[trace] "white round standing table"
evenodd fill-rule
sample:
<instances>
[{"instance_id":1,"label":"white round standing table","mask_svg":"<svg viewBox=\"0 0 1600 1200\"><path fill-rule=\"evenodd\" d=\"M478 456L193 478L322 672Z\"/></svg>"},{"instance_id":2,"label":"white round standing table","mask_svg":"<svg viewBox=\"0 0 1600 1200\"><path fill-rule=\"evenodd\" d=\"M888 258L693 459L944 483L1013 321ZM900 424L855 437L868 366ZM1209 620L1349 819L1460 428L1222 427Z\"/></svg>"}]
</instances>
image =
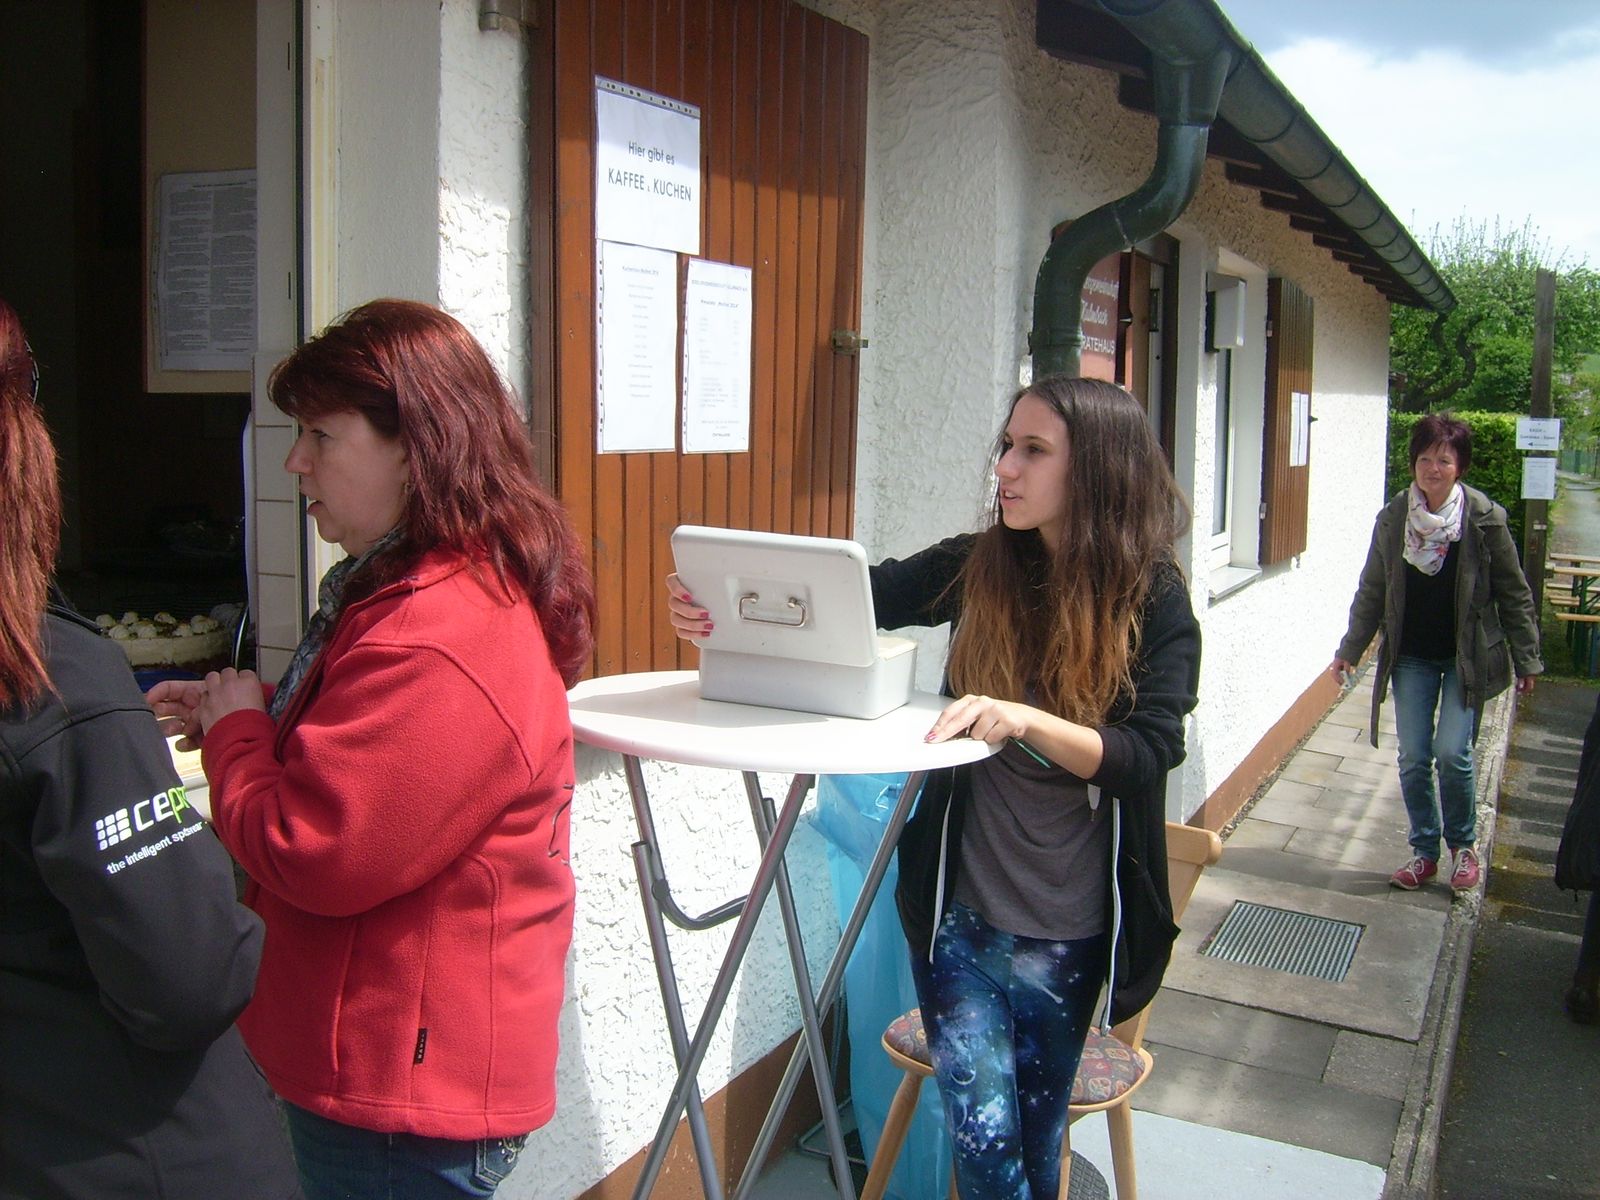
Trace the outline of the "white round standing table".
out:
<instances>
[{"instance_id":1,"label":"white round standing table","mask_svg":"<svg viewBox=\"0 0 1600 1200\"><path fill-rule=\"evenodd\" d=\"M907 704L871 721L700 699L696 671L622 674L583 681L568 694L575 737L588 745L622 754L640 838L632 851L679 1075L633 1194L637 1199L650 1195L680 1117L687 1115L707 1200L721 1200L723 1193L696 1083L697 1073L768 895L777 891L801 1011L802 1035L734 1194L736 1200L747 1194L761 1168L807 1059L811 1062L840 1197L856 1200L837 1114L820 1019L837 997L844 970L926 771L979 760L999 748L967 737L931 744L923 740L948 698L915 692ZM805 797L817 774L909 773L819 990L814 992L783 856ZM741 771L762 855L747 894L705 914L685 914L672 898L659 853L642 762L646 759ZM687 1030L666 934L667 919L685 929L705 929L736 917L738 922L692 1038ZM788 774L793 779L781 808L761 795L757 772Z\"/></svg>"}]
</instances>

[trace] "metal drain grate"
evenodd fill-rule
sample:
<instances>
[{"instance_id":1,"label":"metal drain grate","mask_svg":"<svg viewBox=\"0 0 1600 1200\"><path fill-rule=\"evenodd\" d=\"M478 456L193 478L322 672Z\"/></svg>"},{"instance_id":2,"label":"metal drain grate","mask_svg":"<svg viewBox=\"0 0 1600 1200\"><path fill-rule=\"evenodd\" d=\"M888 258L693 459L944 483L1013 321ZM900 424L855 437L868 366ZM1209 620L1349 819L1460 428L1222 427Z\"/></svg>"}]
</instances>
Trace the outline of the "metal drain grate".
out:
<instances>
[{"instance_id":1,"label":"metal drain grate","mask_svg":"<svg viewBox=\"0 0 1600 1200\"><path fill-rule=\"evenodd\" d=\"M1342 982L1352 963L1364 926L1245 901L1236 901L1200 954L1216 958L1334 982Z\"/></svg>"}]
</instances>

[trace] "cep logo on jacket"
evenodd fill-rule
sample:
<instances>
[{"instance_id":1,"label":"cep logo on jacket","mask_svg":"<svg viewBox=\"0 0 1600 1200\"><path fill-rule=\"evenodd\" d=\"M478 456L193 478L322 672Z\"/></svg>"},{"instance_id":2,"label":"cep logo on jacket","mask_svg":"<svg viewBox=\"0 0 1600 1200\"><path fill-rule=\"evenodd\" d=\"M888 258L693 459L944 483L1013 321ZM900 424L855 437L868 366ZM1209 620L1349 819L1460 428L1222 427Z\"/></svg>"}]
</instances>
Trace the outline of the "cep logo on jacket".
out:
<instances>
[{"instance_id":1,"label":"cep logo on jacket","mask_svg":"<svg viewBox=\"0 0 1600 1200\"><path fill-rule=\"evenodd\" d=\"M184 787L178 786L158 793L129 807L122 808L110 815L95 820L94 827L98 850L104 850L131 838L135 832L143 832L163 821L172 820L182 825L185 814L191 811Z\"/></svg>"}]
</instances>

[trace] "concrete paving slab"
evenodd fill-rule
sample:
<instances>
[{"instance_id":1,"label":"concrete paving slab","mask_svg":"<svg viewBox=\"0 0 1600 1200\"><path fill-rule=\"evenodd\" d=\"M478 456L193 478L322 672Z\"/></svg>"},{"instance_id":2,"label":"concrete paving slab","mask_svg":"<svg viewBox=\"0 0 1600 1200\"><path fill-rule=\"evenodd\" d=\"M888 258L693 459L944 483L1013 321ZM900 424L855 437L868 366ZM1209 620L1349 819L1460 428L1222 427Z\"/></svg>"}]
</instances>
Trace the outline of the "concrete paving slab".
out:
<instances>
[{"instance_id":1,"label":"concrete paving slab","mask_svg":"<svg viewBox=\"0 0 1600 1200\"><path fill-rule=\"evenodd\" d=\"M1353 1090L1380 1096L1399 1102L1403 1101L1416 1047L1409 1042L1383 1038L1342 1029L1336 1036L1324 1078L1325 1082Z\"/></svg>"},{"instance_id":2,"label":"concrete paving slab","mask_svg":"<svg viewBox=\"0 0 1600 1200\"><path fill-rule=\"evenodd\" d=\"M1175 1048L1154 1046L1158 1066L1133 1100L1135 1109L1297 1145L1381 1166L1388 1163L1402 1105L1392 1100Z\"/></svg>"},{"instance_id":3,"label":"concrete paving slab","mask_svg":"<svg viewBox=\"0 0 1600 1200\"><path fill-rule=\"evenodd\" d=\"M1217 867L1202 876L1185 915L1184 925L1165 984L1178 990L1384 1036L1416 1041L1441 942L1446 915L1421 904L1396 904L1380 899L1341 894L1287 881L1254 876ZM1237 899L1354 923L1364 928L1346 979L1336 983L1202 956L1198 949L1212 935Z\"/></svg>"},{"instance_id":4,"label":"concrete paving slab","mask_svg":"<svg viewBox=\"0 0 1600 1200\"><path fill-rule=\"evenodd\" d=\"M1382 875L1386 878L1402 860L1406 852L1404 825L1394 829L1393 835L1375 838L1355 838L1320 830L1297 828L1283 847L1288 852Z\"/></svg>"},{"instance_id":5,"label":"concrete paving slab","mask_svg":"<svg viewBox=\"0 0 1600 1200\"><path fill-rule=\"evenodd\" d=\"M1390 892L1389 877L1394 865L1385 858L1382 865L1368 867L1308 856L1288 851L1230 846L1227 861L1229 870L1271 880L1278 880L1355 896L1380 897Z\"/></svg>"},{"instance_id":6,"label":"concrete paving slab","mask_svg":"<svg viewBox=\"0 0 1600 1200\"><path fill-rule=\"evenodd\" d=\"M1315 752L1337 754L1342 757L1384 763L1392 767L1396 761L1395 747L1381 739L1379 747L1373 747L1361 730L1361 736L1353 737L1343 736L1357 732L1346 727L1330 727L1323 725L1305 741L1305 748Z\"/></svg>"},{"instance_id":7,"label":"concrete paving slab","mask_svg":"<svg viewBox=\"0 0 1600 1200\"><path fill-rule=\"evenodd\" d=\"M1134 1111L1132 1122L1140 1200L1343 1200L1377 1200L1383 1194L1384 1170L1366 1162L1147 1112ZM1113 1175L1106 1121L1089 1117L1072 1127L1072 1148L1095 1164L1109 1181Z\"/></svg>"},{"instance_id":8,"label":"concrete paving slab","mask_svg":"<svg viewBox=\"0 0 1600 1200\"><path fill-rule=\"evenodd\" d=\"M1320 787L1328 786L1334 780L1340 760L1339 756L1301 750L1292 757L1280 773L1279 779L1304 782Z\"/></svg>"},{"instance_id":9,"label":"concrete paving slab","mask_svg":"<svg viewBox=\"0 0 1600 1200\"><path fill-rule=\"evenodd\" d=\"M1328 834L1393 845L1397 838L1402 851L1405 844L1405 830L1403 811L1397 814L1388 803L1374 802L1364 807L1359 805L1342 812L1336 807L1329 807L1271 796L1264 796L1251 811L1251 817L1279 824L1320 831Z\"/></svg>"},{"instance_id":10,"label":"concrete paving slab","mask_svg":"<svg viewBox=\"0 0 1600 1200\"><path fill-rule=\"evenodd\" d=\"M1335 773L1333 786L1339 789L1354 789L1369 795L1400 796L1397 765L1392 757L1379 762L1366 763L1359 760L1341 760L1340 770Z\"/></svg>"},{"instance_id":11,"label":"concrete paving slab","mask_svg":"<svg viewBox=\"0 0 1600 1200\"><path fill-rule=\"evenodd\" d=\"M1323 1078L1336 1043L1337 1030L1327 1025L1163 987L1154 1003L1146 1035L1147 1041L1315 1081Z\"/></svg>"},{"instance_id":12,"label":"concrete paving slab","mask_svg":"<svg viewBox=\"0 0 1600 1200\"><path fill-rule=\"evenodd\" d=\"M1253 813L1238 824L1228 838L1228 847L1241 847L1283 849L1298 831L1296 826L1259 819Z\"/></svg>"}]
</instances>

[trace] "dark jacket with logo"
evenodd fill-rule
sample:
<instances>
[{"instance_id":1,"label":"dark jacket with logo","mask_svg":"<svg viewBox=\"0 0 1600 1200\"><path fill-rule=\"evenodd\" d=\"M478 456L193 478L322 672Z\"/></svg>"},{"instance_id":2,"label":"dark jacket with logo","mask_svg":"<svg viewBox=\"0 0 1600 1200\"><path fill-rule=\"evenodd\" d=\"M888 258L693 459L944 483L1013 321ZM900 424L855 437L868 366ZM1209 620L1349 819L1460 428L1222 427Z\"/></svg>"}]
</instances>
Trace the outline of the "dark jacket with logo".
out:
<instances>
[{"instance_id":1,"label":"dark jacket with logo","mask_svg":"<svg viewBox=\"0 0 1600 1200\"><path fill-rule=\"evenodd\" d=\"M1467 707L1477 710L1508 687L1513 679L1542 674L1537 617L1503 508L1476 489L1462 483L1467 507L1460 541L1455 600L1456 667ZM1403 554L1410 490L1409 484L1378 512L1367 557L1349 615L1348 627L1335 656L1356 664L1377 632L1382 631L1371 710L1370 739L1376 747L1379 713L1399 650L1406 605L1406 561Z\"/></svg>"},{"instance_id":2,"label":"dark jacket with logo","mask_svg":"<svg viewBox=\"0 0 1600 1200\"><path fill-rule=\"evenodd\" d=\"M1105 872L1114 949L1108 971L1110 1020L1119 1023L1146 1007L1158 989L1178 930L1172 918L1165 840L1167 774L1185 758L1185 717L1197 704L1201 636L1181 573L1173 564L1158 570L1142 613L1140 642L1132 669L1132 692L1117 697L1105 723L1098 728L1104 747L1101 767L1086 783L1112 802L1114 870ZM912 953L926 954L935 928L954 890L965 810L971 796L970 766L931 772L899 845L897 903ZM957 578L975 539L970 535L949 539L901 561L889 560L871 569L876 620L884 629L959 621L961 608Z\"/></svg>"},{"instance_id":3,"label":"dark jacket with logo","mask_svg":"<svg viewBox=\"0 0 1600 1200\"><path fill-rule=\"evenodd\" d=\"M0 1197L4 1200L215 1200L279 1200L299 1193L280 1118L232 1023L249 998L262 945L261 922L236 901L230 861L204 820L188 805L166 746L119 649L73 617L52 612L44 623L50 692L27 706L0 710Z\"/></svg>"}]
</instances>

